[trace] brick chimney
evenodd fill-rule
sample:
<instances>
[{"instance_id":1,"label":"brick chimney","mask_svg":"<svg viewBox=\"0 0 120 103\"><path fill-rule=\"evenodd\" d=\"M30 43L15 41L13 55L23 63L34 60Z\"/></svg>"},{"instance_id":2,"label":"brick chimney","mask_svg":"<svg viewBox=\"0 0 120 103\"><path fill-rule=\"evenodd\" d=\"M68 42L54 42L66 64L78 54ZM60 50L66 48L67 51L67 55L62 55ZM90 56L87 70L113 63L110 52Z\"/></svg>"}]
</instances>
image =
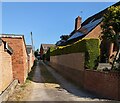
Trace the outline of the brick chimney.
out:
<instances>
[{"instance_id":1,"label":"brick chimney","mask_svg":"<svg viewBox=\"0 0 120 103\"><path fill-rule=\"evenodd\" d=\"M81 26L81 19L82 19L79 15L75 20L75 31L79 29Z\"/></svg>"}]
</instances>

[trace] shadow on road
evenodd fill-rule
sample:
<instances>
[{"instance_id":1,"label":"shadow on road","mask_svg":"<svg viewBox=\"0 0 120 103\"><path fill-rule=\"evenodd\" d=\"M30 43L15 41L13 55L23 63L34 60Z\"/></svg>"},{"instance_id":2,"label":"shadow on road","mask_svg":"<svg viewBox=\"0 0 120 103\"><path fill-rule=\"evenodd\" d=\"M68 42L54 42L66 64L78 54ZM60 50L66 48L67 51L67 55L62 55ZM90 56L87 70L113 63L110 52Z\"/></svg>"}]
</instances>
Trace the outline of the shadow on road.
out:
<instances>
[{"instance_id":1,"label":"shadow on road","mask_svg":"<svg viewBox=\"0 0 120 103\"><path fill-rule=\"evenodd\" d=\"M29 74L28 73L28 78L27 79L36 83L51 83L55 84L58 82L56 80L52 75L41 62L42 61L36 60L35 59L34 64Z\"/></svg>"},{"instance_id":2,"label":"shadow on road","mask_svg":"<svg viewBox=\"0 0 120 103\"><path fill-rule=\"evenodd\" d=\"M49 73L50 71L55 79L56 77L56 79L59 83L61 87L62 88L66 90L70 93L71 93L76 96L84 98L98 99L102 99L107 100L107 98L101 96L90 92L85 90L84 88L81 88L76 85L72 82L70 82L70 81L66 79L62 76L55 70L48 64L50 63L45 62L46 66L49 71Z\"/></svg>"},{"instance_id":3,"label":"shadow on road","mask_svg":"<svg viewBox=\"0 0 120 103\"><path fill-rule=\"evenodd\" d=\"M29 80L34 82L37 83L46 83L55 84L59 84L60 86L60 88L55 87L57 88L55 89L59 89L58 90L62 88L66 90L70 93L76 96L83 98L99 99L106 99L97 95L94 95L90 93L89 92L82 89L81 89L68 81L65 79L50 67L46 65L45 67L45 63L43 66L43 62L39 61L35 61L31 71L29 74L28 78Z\"/></svg>"},{"instance_id":4,"label":"shadow on road","mask_svg":"<svg viewBox=\"0 0 120 103\"><path fill-rule=\"evenodd\" d=\"M31 69L31 70L28 74L27 80L29 80L36 83L41 83L42 82L41 79L39 71L40 71L38 68L39 63L38 60L35 60L32 68Z\"/></svg>"}]
</instances>

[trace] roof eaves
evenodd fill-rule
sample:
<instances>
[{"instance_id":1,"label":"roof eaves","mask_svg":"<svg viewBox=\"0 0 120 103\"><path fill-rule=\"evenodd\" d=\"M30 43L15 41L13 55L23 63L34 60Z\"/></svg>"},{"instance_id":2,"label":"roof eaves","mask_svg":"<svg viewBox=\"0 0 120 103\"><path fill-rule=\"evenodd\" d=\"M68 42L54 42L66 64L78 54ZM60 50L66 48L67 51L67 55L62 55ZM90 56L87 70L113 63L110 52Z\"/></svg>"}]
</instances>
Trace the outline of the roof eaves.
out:
<instances>
[{"instance_id":1,"label":"roof eaves","mask_svg":"<svg viewBox=\"0 0 120 103\"><path fill-rule=\"evenodd\" d=\"M20 35L10 34L0 34L1 39L2 37L9 38L23 38L24 35Z\"/></svg>"}]
</instances>

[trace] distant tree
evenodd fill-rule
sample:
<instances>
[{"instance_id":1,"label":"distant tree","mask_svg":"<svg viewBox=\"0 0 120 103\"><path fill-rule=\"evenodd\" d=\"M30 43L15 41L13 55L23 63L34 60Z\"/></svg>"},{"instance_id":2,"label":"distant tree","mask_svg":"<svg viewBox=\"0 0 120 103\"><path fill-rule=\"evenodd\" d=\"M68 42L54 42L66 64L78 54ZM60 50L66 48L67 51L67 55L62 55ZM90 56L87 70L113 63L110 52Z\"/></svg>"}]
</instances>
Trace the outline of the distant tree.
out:
<instances>
[{"instance_id":1,"label":"distant tree","mask_svg":"<svg viewBox=\"0 0 120 103\"><path fill-rule=\"evenodd\" d=\"M110 6L112 7L108 8L108 12L104 15L103 20L103 24L101 25L103 36L104 38L110 40L111 42L115 42L117 46L118 49L112 64L112 68L110 69L113 69L115 63L118 58L118 57L120 50L120 45L119 41L120 37L119 39L120 35L120 6Z\"/></svg>"},{"instance_id":2,"label":"distant tree","mask_svg":"<svg viewBox=\"0 0 120 103\"><path fill-rule=\"evenodd\" d=\"M36 58L39 54L39 49L37 49L34 53L34 54Z\"/></svg>"},{"instance_id":3,"label":"distant tree","mask_svg":"<svg viewBox=\"0 0 120 103\"><path fill-rule=\"evenodd\" d=\"M59 37L62 39L60 40L65 40L66 41L69 37L69 35L63 35Z\"/></svg>"},{"instance_id":4,"label":"distant tree","mask_svg":"<svg viewBox=\"0 0 120 103\"><path fill-rule=\"evenodd\" d=\"M55 45L60 45L64 43L65 41L66 43L66 40L71 36L67 35L64 35L60 36L60 38L62 40L57 41Z\"/></svg>"}]
</instances>

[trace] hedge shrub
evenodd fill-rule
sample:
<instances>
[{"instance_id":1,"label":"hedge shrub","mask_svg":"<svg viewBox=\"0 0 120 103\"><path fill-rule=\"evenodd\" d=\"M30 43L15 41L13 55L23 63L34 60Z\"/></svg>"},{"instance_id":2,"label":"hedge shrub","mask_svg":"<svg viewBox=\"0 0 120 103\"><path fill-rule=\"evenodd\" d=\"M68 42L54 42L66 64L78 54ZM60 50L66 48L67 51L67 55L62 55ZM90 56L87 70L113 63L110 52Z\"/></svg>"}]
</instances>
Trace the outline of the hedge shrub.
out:
<instances>
[{"instance_id":1,"label":"hedge shrub","mask_svg":"<svg viewBox=\"0 0 120 103\"><path fill-rule=\"evenodd\" d=\"M71 45L65 46L63 48L61 47L54 50L50 50L50 56L53 56L67 54L74 53L78 53L82 52L85 53L85 67L89 69L94 69L96 66L97 65L100 53L99 46L99 39L94 39L90 38L92 39L83 39L78 41Z\"/></svg>"},{"instance_id":2,"label":"hedge shrub","mask_svg":"<svg viewBox=\"0 0 120 103\"><path fill-rule=\"evenodd\" d=\"M49 61L50 61L50 47L45 55L46 60Z\"/></svg>"},{"instance_id":3,"label":"hedge shrub","mask_svg":"<svg viewBox=\"0 0 120 103\"><path fill-rule=\"evenodd\" d=\"M50 61L50 52L54 51L55 49L55 47L53 46L51 46L46 53L44 59L47 59L45 60Z\"/></svg>"}]
</instances>

